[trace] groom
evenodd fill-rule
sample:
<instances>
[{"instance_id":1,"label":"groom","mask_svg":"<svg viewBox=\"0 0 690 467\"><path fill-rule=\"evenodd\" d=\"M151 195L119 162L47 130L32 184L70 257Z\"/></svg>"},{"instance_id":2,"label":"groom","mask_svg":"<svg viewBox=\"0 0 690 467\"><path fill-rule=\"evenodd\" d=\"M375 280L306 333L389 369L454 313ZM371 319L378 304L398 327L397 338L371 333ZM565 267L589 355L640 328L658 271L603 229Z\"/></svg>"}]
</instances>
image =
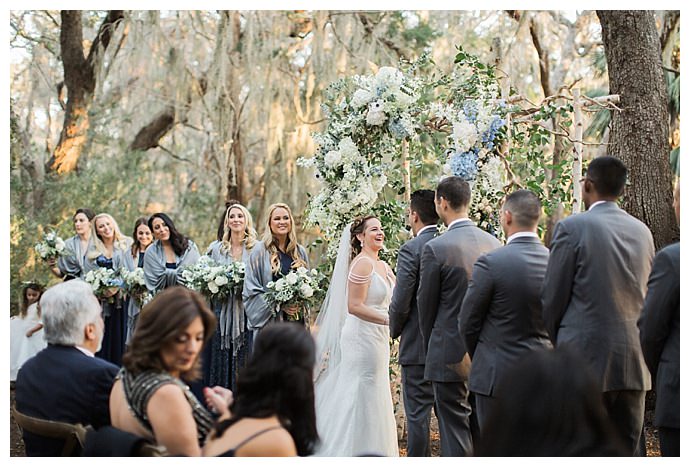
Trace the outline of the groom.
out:
<instances>
[{"instance_id":1,"label":"groom","mask_svg":"<svg viewBox=\"0 0 690 467\"><path fill-rule=\"evenodd\" d=\"M430 447L429 428L431 412L434 402L433 390L430 382L424 378L425 349L419 327L417 304L417 290L419 282L419 267L422 250L428 241L434 238L438 232L437 228L438 216L435 209L433 190L417 190L411 194L410 206L408 212L408 221L415 237L400 247L397 261L396 284L389 308L390 338L400 337L399 362L402 368L402 393L408 428L407 445L407 457L427 457L431 456Z\"/></svg>"},{"instance_id":2,"label":"groom","mask_svg":"<svg viewBox=\"0 0 690 467\"><path fill-rule=\"evenodd\" d=\"M501 246L496 238L475 226L468 216L471 194L469 185L463 178L452 176L444 179L438 184L435 196L436 211L443 222L448 228L446 233L428 242L423 249L420 265L420 281L417 300L420 328L426 349L425 378L432 383L439 426L442 456L472 456L472 442L470 428L470 405L468 401L468 381L470 361L458 329L458 317L474 264L479 256Z\"/></svg>"}]
</instances>

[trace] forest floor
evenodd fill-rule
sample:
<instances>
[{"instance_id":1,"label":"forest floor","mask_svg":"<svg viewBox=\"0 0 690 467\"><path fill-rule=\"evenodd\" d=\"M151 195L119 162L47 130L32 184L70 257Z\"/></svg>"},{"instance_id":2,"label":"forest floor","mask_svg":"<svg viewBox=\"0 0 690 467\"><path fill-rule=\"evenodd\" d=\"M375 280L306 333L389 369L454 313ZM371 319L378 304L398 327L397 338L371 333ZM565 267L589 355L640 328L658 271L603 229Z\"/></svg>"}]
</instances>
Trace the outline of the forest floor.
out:
<instances>
[{"instance_id":1,"label":"forest floor","mask_svg":"<svg viewBox=\"0 0 690 467\"><path fill-rule=\"evenodd\" d=\"M645 416L646 442L647 456L652 457L660 456L657 429L651 426L651 416L649 410ZM24 445L19 428L14 420L10 410L10 457L21 457L25 456ZM440 440L438 430L438 424L435 416L432 413L431 430L431 444L432 456L436 457L440 455ZM406 456L406 439L400 440L400 456ZM15 390L11 387L10 394L10 407L14 406L15 394Z\"/></svg>"}]
</instances>

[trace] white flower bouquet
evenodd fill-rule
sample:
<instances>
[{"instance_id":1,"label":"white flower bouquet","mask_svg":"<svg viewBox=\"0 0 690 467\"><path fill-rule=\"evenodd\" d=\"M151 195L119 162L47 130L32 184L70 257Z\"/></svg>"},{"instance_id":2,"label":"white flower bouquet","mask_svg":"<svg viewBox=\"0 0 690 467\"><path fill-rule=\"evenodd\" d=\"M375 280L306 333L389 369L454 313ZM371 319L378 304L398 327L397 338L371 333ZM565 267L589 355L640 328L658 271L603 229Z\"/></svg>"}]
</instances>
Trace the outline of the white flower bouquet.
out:
<instances>
[{"instance_id":1,"label":"white flower bouquet","mask_svg":"<svg viewBox=\"0 0 690 467\"><path fill-rule=\"evenodd\" d=\"M312 304L318 299L322 290L321 284L322 276L316 269L309 270L303 267L301 267L296 270L289 273L276 281L272 281L267 284L267 288L265 296L268 303L276 308L277 313L282 306L298 305L302 311L296 315L287 315L289 320L298 320L302 318L304 309L307 305Z\"/></svg>"},{"instance_id":2,"label":"white flower bouquet","mask_svg":"<svg viewBox=\"0 0 690 467\"><path fill-rule=\"evenodd\" d=\"M146 296L150 294L146 286L143 268L136 267L132 272L125 268L121 268L120 273L123 283L122 288L124 292L128 294L131 298L135 300L141 309L146 301Z\"/></svg>"},{"instance_id":3,"label":"white flower bouquet","mask_svg":"<svg viewBox=\"0 0 690 467\"><path fill-rule=\"evenodd\" d=\"M112 302L119 291L125 285L119 271L103 267L101 267L90 271L84 276L84 280L91 285L94 294L101 298L107 298L109 303L113 303Z\"/></svg>"},{"instance_id":4,"label":"white flower bouquet","mask_svg":"<svg viewBox=\"0 0 690 467\"><path fill-rule=\"evenodd\" d=\"M210 299L223 299L243 286L245 266L240 262L234 262L229 265L219 264L211 258L207 256L203 256L197 263L185 269L181 272L181 276L186 286L191 289L201 293Z\"/></svg>"},{"instance_id":5,"label":"white flower bouquet","mask_svg":"<svg viewBox=\"0 0 690 467\"><path fill-rule=\"evenodd\" d=\"M36 244L34 248L38 255L44 260L48 260L56 258L65 254L65 241L53 231L44 234L42 241Z\"/></svg>"}]
</instances>

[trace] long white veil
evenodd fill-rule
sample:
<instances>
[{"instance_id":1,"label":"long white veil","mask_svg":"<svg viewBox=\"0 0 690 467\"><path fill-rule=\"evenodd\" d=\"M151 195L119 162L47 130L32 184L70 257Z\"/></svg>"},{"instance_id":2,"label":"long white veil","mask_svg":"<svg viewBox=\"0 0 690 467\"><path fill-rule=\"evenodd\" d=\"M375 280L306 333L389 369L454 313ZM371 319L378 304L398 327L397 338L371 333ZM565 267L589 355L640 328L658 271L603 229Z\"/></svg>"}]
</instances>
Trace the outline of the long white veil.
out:
<instances>
[{"instance_id":1,"label":"long white veil","mask_svg":"<svg viewBox=\"0 0 690 467\"><path fill-rule=\"evenodd\" d=\"M347 297L347 288L351 249L350 234L351 222L344 229L341 236L335 264L327 293L315 323L316 362L314 372L314 383L323 378L337 367L341 360L340 344L341 332L348 312Z\"/></svg>"}]
</instances>

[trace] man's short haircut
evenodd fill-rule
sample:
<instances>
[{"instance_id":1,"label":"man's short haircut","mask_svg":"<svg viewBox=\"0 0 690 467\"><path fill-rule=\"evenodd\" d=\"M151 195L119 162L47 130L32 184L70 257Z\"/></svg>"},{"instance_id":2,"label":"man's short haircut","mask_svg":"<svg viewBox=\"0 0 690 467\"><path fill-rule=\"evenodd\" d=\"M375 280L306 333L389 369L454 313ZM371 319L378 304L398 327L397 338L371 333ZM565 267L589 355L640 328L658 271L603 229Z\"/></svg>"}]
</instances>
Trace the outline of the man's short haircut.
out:
<instances>
[{"instance_id":1,"label":"man's short haircut","mask_svg":"<svg viewBox=\"0 0 690 467\"><path fill-rule=\"evenodd\" d=\"M101 313L100 303L93 293L90 285L81 279L74 279L69 281L60 283L48 289L42 296L39 302L44 326L44 337L48 344L71 346L80 345L84 342L84 329L88 324L97 323Z\"/></svg>"},{"instance_id":2,"label":"man's short haircut","mask_svg":"<svg viewBox=\"0 0 690 467\"><path fill-rule=\"evenodd\" d=\"M438 198L442 198L446 199L452 209L456 211L460 209L469 207L471 199L471 190L468 182L461 178L456 176L450 176L445 178L438 184L435 196Z\"/></svg>"},{"instance_id":3,"label":"man's short haircut","mask_svg":"<svg viewBox=\"0 0 690 467\"><path fill-rule=\"evenodd\" d=\"M587 170L587 177L594 185L596 191L599 195L607 197L619 197L623 192L627 178L628 169L622 161L612 156L603 156L593 159L590 163Z\"/></svg>"},{"instance_id":4,"label":"man's short haircut","mask_svg":"<svg viewBox=\"0 0 690 467\"><path fill-rule=\"evenodd\" d=\"M510 211L516 224L521 227L534 227L538 224L542 208L541 203L537 195L531 191L526 189L522 189L512 192L507 196L503 205L503 211Z\"/></svg>"},{"instance_id":5,"label":"man's short haircut","mask_svg":"<svg viewBox=\"0 0 690 467\"><path fill-rule=\"evenodd\" d=\"M413 192L410 199L410 209L418 214L422 222L426 225L430 225L438 223L439 218L435 208L434 200L435 194L433 190L425 189L421 189Z\"/></svg>"}]
</instances>

